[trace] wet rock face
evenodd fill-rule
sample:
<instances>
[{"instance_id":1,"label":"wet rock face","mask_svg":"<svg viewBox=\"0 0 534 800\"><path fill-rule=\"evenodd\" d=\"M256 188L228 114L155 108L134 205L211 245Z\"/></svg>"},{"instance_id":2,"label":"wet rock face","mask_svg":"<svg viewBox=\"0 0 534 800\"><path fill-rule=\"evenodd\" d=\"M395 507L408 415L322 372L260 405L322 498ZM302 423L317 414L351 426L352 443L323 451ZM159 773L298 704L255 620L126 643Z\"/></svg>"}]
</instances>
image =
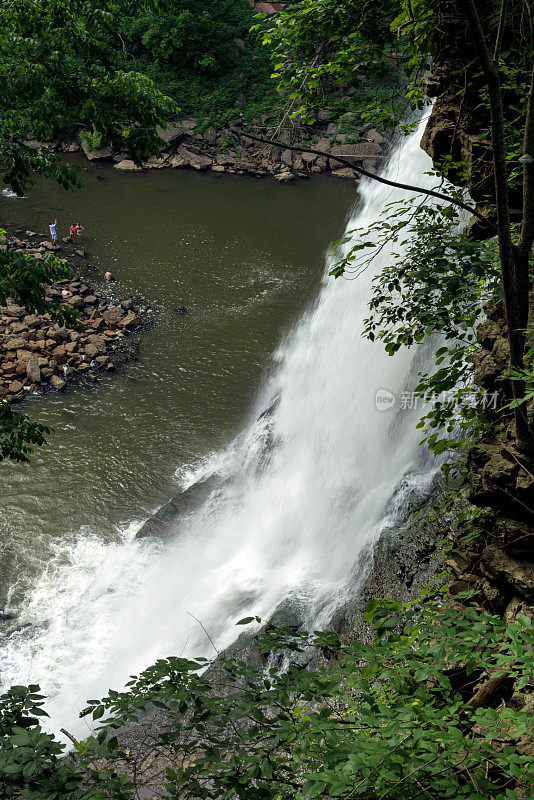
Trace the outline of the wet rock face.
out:
<instances>
[{"instance_id":1,"label":"wet rock face","mask_svg":"<svg viewBox=\"0 0 534 800\"><path fill-rule=\"evenodd\" d=\"M436 98L420 145L436 162L450 155L454 161L463 161L467 166L467 184L474 200L478 202L491 195L493 190L493 177L491 153L488 143L480 133L489 124L489 119L484 119L480 101L481 82L465 34L465 19L452 4L444 3L437 29L436 57L425 86L428 96ZM464 185L462 177L452 171L448 176L451 181ZM476 180L471 180L471 167L476 161Z\"/></svg>"},{"instance_id":2,"label":"wet rock face","mask_svg":"<svg viewBox=\"0 0 534 800\"><path fill-rule=\"evenodd\" d=\"M128 298L121 302L118 298L91 285L85 278L76 277L59 282L48 290L47 297L76 309L80 317L78 327L68 328L52 321L49 315L32 314L8 297L6 306L0 307L0 398L13 403L47 389L62 391L72 379L83 376L94 381L98 372L114 370L116 363L132 356L126 340L130 333L140 329L147 321L146 313L149 307L140 299ZM14 236L6 239L6 247L35 255L33 232L19 232ZM86 258L84 251L74 251L82 254L79 258Z\"/></svg>"},{"instance_id":3,"label":"wet rock face","mask_svg":"<svg viewBox=\"0 0 534 800\"><path fill-rule=\"evenodd\" d=\"M483 510L476 522L478 537L471 546L459 541L454 547L450 562L455 577L449 589L453 596L461 592L474 589L481 592L482 601L492 612L503 614L513 602L526 613L526 609L534 604L534 468L516 446L512 412L499 410L511 400L511 387L503 372L508 364L509 352L503 308L500 302L491 301L486 307L487 319L477 330L477 339L481 346L474 356L475 378L487 391L498 396L497 410L487 409L493 423L487 432L468 453L468 500Z\"/></svg>"}]
</instances>

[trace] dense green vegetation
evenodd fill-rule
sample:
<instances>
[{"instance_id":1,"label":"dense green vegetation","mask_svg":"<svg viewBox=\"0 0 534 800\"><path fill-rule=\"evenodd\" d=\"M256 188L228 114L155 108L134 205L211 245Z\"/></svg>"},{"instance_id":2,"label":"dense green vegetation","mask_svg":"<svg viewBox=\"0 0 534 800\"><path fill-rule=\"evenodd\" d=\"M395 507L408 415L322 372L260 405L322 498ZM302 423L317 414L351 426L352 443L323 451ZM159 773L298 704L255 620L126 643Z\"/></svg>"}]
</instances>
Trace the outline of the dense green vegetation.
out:
<instances>
[{"instance_id":1,"label":"dense green vegetation","mask_svg":"<svg viewBox=\"0 0 534 800\"><path fill-rule=\"evenodd\" d=\"M194 116L202 122L212 122L219 125L241 115L247 119L266 113L278 115L281 102L270 79L271 67L267 51L261 45L257 36L250 32L255 14L246 0L226 0L214 3L209 0L174 0L165 3L163 8L143 8L136 4L122 2L118 17L118 34L130 69L136 69L150 77L163 92L177 100L183 116Z\"/></svg>"}]
</instances>

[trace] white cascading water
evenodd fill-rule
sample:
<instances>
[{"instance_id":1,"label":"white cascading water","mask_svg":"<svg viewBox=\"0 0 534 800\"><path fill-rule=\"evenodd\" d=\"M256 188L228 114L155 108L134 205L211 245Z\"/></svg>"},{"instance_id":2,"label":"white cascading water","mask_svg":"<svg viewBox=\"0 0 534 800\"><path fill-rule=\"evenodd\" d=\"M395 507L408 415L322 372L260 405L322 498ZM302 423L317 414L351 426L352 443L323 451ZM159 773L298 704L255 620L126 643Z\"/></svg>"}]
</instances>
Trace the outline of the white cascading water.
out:
<instances>
[{"instance_id":1,"label":"white cascading water","mask_svg":"<svg viewBox=\"0 0 534 800\"><path fill-rule=\"evenodd\" d=\"M385 249L356 281L325 279L316 306L307 313L277 353L277 366L247 430L224 453L214 456L183 480L185 486L216 472L221 483L204 504L178 527L172 541L162 542L134 539L138 524L124 532L120 544L104 544L86 529L68 551L63 547L38 581L19 615L19 626L0 655L1 684L38 682L50 698L48 706L54 730L64 726L77 736L87 733L87 723L76 718L86 699L100 697L111 687L120 688L131 674L168 655L210 655L213 651L199 620L220 650L231 643L243 629L234 627L237 620L248 614L267 619L285 599L292 598L305 607L309 624L327 624L331 615L364 576L357 560L408 500L415 487L427 488L437 467L418 444L421 435L413 412L401 409L398 403L386 412L375 407L375 391L385 389L397 396L414 387L417 370L425 367L430 354L415 347L388 358L380 344L361 339L372 279L391 256ZM390 159L387 177L432 186L429 157L419 148L423 122L418 131L403 142ZM363 180L361 187L362 202L347 228L365 227L376 220L387 203L407 196L406 192ZM276 395L280 401L269 414L257 415Z\"/></svg>"}]
</instances>

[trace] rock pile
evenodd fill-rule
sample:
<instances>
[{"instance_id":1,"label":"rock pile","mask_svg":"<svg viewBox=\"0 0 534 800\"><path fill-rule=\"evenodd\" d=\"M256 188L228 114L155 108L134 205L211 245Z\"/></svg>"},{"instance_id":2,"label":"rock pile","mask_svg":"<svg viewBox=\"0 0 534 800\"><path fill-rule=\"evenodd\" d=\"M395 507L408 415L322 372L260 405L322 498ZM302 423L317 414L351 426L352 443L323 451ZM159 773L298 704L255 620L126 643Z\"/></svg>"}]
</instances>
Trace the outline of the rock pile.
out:
<instances>
[{"instance_id":1,"label":"rock pile","mask_svg":"<svg viewBox=\"0 0 534 800\"><path fill-rule=\"evenodd\" d=\"M190 169L260 177L272 175L279 183L328 172L338 177L354 179L358 175L354 170L336 160L335 155L355 160L354 164L372 171L377 169L387 155L389 144L385 137L370 124L358 126L355 114L344 114L338 122L332 122L329 110L318 112L314 126L295 126L278 133L276 128L268 125L268 116L263 115L246 125L241 118L232 120L222 129L209 128L200 134L196 120L191 119L173 123L158 132L165 143L161 155L152 157L141 167L136 166L126 153L116 153L108 146L93 150L81 133L79 142L66 145L59 142L48 143L45 147L56 151L81 149L91 162L115 162L115 169L123 171L169 168L176 169ZM267 138L274 138L286 144L313 148L326 152L324 156L313 153L299 153L290 149L260 144L247 137L247 132ZM31 146L42 146L38 141L28 141ZM349 129L350 134L341 131Z\"/></svg>"},{"instance_id":2,"label":"rock pile","mask_svg":"<svg viewBox=\"0 0 534 800\"><path fill-rule=\"evenodd\" d=\"M130 297L121 301L108 290L102 291L80 277L73 277L59 282L48 290L47 297L71 306L80 313L80 327L68 328L53 322L48 314L40 316L32 314L9 298L6 306L0 306L0 398L16 403L47 388L60 392L75 377L82 376L94 381L99 371L113 371L116 365L131 355L131 349L125 339L132 332L142 327L146 320L147 305L142 301ZM19 235L6 240L7 247L45 257L45 253L54 247L44 240L37 248ZM27 235L30 240L37 235L29 231Z\"/></svg>"}]
</instances>

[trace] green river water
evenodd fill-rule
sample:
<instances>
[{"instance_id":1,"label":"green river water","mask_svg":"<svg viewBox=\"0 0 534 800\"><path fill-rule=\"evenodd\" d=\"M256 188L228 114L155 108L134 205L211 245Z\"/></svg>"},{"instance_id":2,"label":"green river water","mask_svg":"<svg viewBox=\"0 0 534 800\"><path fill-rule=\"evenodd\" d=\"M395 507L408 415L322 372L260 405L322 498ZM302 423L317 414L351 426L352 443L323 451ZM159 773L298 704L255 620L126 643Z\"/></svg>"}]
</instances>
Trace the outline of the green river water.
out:
<instances>
[{"instance_id":1,"label":"green river water","mask_svg":"<svg viewBox=\"0 0 534 800\"><path fill-rule=\"evenodd\" d=\"M152 304L154 325L140 337L139 359L93 385L80 385L26 403L22 408L55 429L48 445L38 452L29 466L0 463L0 610L7 601L14 607L64 539L82 534L112 542L130 523L142 520L175 493L184 470L225 445L243 426L280 339L317 294L329 245L342 234L357 193L354 184L327 177L281 186L272 181L185 172L116 173L111 166L89 167L82 174L85 190L68 193L51 183L39 181L24 200L0 196L0 225L47 231L48 217L58 217L60 236L66 235L71 222L80 221L86 228L82 244L91 254L88 277L100 279L108 265L116 276L121 294L140 293ZM188 313L180 317L172 309L186 305Z\"/></svg>"}]
</instances>

